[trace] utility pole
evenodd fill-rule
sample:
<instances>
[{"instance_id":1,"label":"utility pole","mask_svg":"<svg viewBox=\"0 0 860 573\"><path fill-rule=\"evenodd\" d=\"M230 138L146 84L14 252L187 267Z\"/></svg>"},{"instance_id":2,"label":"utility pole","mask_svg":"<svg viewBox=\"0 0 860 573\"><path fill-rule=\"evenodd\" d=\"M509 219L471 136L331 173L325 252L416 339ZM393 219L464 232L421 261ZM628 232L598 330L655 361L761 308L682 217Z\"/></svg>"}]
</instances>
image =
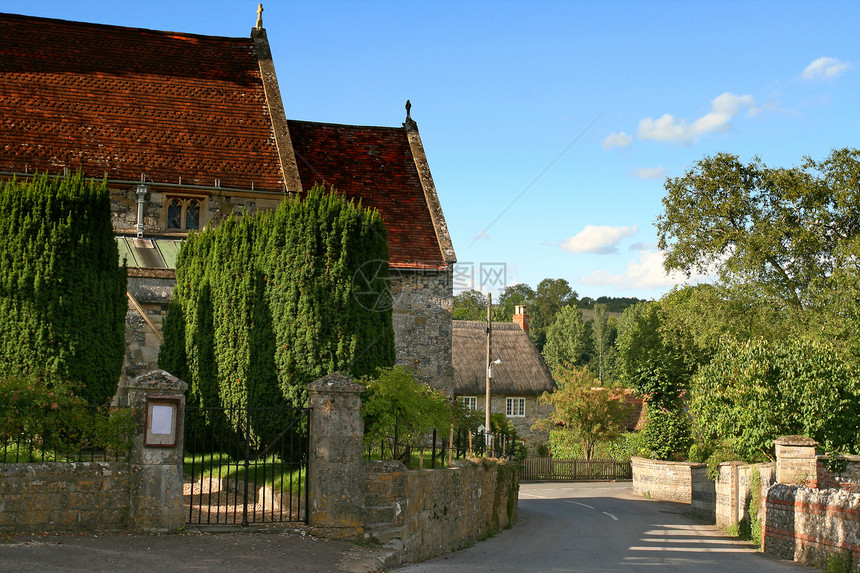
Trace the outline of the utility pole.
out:
<instances>
[{"instance_id":1,"label":"utility pole","mask_svg":"<svg viewBox=\"0 0 860 573\"><path fill-rule=\"evenodd\" d=\"M492 334L492 321L491 317L492 307L492 293L487 293L487 336L486 359L485 368L486 366L486 384L485 407L485 436L486 448L489 450L492 444L491 421L491 356Z\"/></svg>"}]
</instances>

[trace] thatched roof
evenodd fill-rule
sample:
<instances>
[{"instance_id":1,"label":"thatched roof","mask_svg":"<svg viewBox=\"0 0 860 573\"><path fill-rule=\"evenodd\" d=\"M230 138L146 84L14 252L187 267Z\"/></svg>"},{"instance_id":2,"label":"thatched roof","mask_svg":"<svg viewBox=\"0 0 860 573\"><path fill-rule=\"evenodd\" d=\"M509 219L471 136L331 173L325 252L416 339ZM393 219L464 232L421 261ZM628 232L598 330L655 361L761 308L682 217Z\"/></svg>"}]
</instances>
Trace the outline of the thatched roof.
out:
<instances>
[{"instance_id":1,"label":"thatched roof","mask_svg":"<svg viewBox=\"0 0 860 573\"><path fill-rule=\"evenodd\" d=\"M492 394L536 395L555 389L555 384L540 354L527 335L516 323L493 323L492 332L492 360L500 358L503 363L494 365L493 369ZM486 322L468 321L453 320L453 333L452 359L455 372L453 392L458 395L478 395L485 393L486 373Z\"/></svg>"}]
</instances>

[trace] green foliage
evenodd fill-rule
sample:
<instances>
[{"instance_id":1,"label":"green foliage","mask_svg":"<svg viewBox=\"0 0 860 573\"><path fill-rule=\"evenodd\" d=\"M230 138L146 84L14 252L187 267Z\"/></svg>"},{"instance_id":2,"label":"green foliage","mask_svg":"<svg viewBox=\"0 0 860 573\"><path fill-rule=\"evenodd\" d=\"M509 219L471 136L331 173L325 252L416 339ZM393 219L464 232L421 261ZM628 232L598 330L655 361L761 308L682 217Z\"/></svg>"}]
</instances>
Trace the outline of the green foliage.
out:
<instances>
[{"instance_id":1,"label":"green foliage","mask_svg":"<svg viewBox=\"0 0 860 573\"><path fill-rule=\"evenodd\" d=\"M680 405L670 408L660 407L647 403L646 408L646 416L644 426L642 430L643 449L650 457L663 460L680 459L686 457L690 444L690 421L687 413Z\"/></svg>"},{"instance_id":2,"label":"green foliage","mask_svg":"<svg viewBox=\"0 0 860 573\"><path fill-rule=\"evenodd\" d=\"M587 347L587 333L581 310L572 306L565 306L557 313L555 321L547 330L546 341L543 351L543 357L548 367L553 371L566 365L571 366L582 365Z\"/></svg>"},{"instance_id":3,"label":"green foliage","mask_svg":"<svg viewBox=\"0 0 860 573\"><path fill-rule=\"evenodd\" d=\"M833 276L846 266L854 266L853 258L845 256L844 248L860 235L858 221L858 181L860 177L860 151L853 149L834 150L822 163L807 159L800 168L768 168L757 157L745 165L734 155L722 153L703 158L681 177L667 179L664 210L657 221L660 248L666 252L666 270L679 270L688 274L716 269L725 284L742 283L753 287L765 298L779 301L798 310L813 306L819 289L828 289Z\"/></svg>"},{"instance_id":4,"label":"green foliage","mask_svg":"<svg viewBox=\"0 0 860 573\"><path fill-rule=\"evenodd\" d=\"M70 382L76 385L81 396L92 404L105 402L115 393L125 352L126 268L118 265L118 252L111 225L110 197L106 185L86 181L80 175L53 179L45 176L24 182L0 182L0 374L30 376L35 374L52 383Z\"/></svg>"},{"instance_id":5,"label":"green foliage","mask_svg":"<svg viewBox=\"0 0 860 573\"><path fill-rule=\"evenodd\" d=\"M475 321L486 320L486 316L487 296L479 291L473 290L466 290L454 296L453 305L453 320L470 320Z\"/></svg>"},{"instance_id":6,"label":"green foliage","mask_svg":"<svg viewBox=\"0 0 860 573\"><path fill-rule=\"evenodd\" d=\"M102 450L121 456L130 451L132 435L136 428L132 410L102 407L97 410L90 406L84 398L75 394L71 385L60 382L49 384L40 379L13 376L0 379L0 438L8 449L22 443L29 453L33 447L38 453L37 459L49 459L59 461L68 457L72 458L83 449Z\"/></svg>"},{"instance_id":7,"label":"green foliage","mask_svg":"<svg viewBox=\"0 0 860 573\"><path fill-rule=\"evenodd\" d=\"M366 377L361 380L366 389L362 396L362 412L365 428L365 442L370 443L379 443L396 434L398 443L412 445L416 443L435 428L448 428L452 420L452 407L447 397L440 391L434 390L427 385L418 381L412 373L399 364L393 367L380 369L374 377Z\"/></svg>"},{"instance_id":8,"label":"green foliage","mask_svg":"<svg viewBox=\"0 0 860 573\"><path fill-rule=\"evenodd\" d=\"M680 351L665 340L661 330L662 322L659 310L660 303L651 302L637 304L625 310L618 322L618 333L616 341L617 361L617 373L622 382L647 398L651 405L660 408L675 408L679 398L687 386L689 375L684 365Z\"/></svg>"},{"instance_id":9,"label":"green foliage","mask_svg":"<svg viewBox=\"0 0 860 573\"><path fill-rule=\"evenodd\" d=\"M710 364L700 369L693 382L691 410L697 422L697 430L705 441L730 440L734 449L744 461L758 461L764 456L773 460L773 440L782 435L803 434L817 440L826 450L856 452L860 443L860 385L854 372L831 344L808 340L770 342L758 339L741 342L724 338L715 357Z\"/></svg>"},{"instance_id":10,"label":"green foliage","mask_svg":"<svg viewBox=\"0 0 860 573\"><path fill-rule=\"evenodd\" d=\"M844 552L831 552L827 554L822 564L822 569L827 573L848 573L852 570L853 556L849 550Z\"/></svg>"},{"instance_id":11,"label":"green foliage","mask_svg":"<svg viewBox=\"0 0 860 573\"><path fill-rule=\"evenodd\" d=\"M623 432L614 439L601 441L596 443L593 452L593 457L599 459L611 459L619 461L629 461L631 457L641 455L641 432ZM561 428L551 430L549 449L553 456L559 458L585 458L585 452L577 434L569 430Z\"/></svg>"},{"instance_id":12,"label":"green foliage","mask_svg":"<svg viewBox=\"0 0 860 573\"><path fill-rule=\"evenodd\" d=\"M617 332L609 318L607 307L597 303L594 307L594 317L590 324L590 329L593 354L590 364L591 369L596 374L598 379L603 383L613 380L616 353L614 346Z\"/></svg>"},{"instance_id":13,"label":"green foliage","mask_svg":"<svg viewBox=\"0 0 860 573\"><path fill-rule=\"evenodd\" d=\"M601 296L596 299L588 297L584 297L577 302L577 308L584 309L593 308L595 305L600 304L606 306L608 312L615 313L620 313L629 307L642 302L647 301L633 297L615 297Z\"/></svg>"},{"instance_id":14,"label":"green foliage","mask_svg":"<svg viewBox=\"0 0 860 573\"><path fill-rule=\"evenodd\" d=\"M333 191L315 187L301 198L284 200L276 211L229 218L216 228L190 235L178 256L174 298L165 321L165 339L159 358L159 366L173 373L183 373L189 384L189 403L211 406L283 405L306 405L308 383L338 369L357 378L394 363L394 347L386 233L379 213L361 208Z\"/></svg>"},{"instance_id":15,"label":"green foliage","mask_svg":"<svg viewBox=\"0 0 860 573\"><path fill-rule=\"evenodd\" d=\"M540 401L554 406L553 411L545 418L536 422L535 427L548 430L558 427L563 427L575 435L582 445L583 454L586 459L593 457L596 444L617 438L622 432L632 407L626 400L623 392L618 389L600 387L600 383L587 368L563 367L556 370L554 375L557 382L557 388L551 393L545 393L541 396Z\"/></svg>"}]
</instances>

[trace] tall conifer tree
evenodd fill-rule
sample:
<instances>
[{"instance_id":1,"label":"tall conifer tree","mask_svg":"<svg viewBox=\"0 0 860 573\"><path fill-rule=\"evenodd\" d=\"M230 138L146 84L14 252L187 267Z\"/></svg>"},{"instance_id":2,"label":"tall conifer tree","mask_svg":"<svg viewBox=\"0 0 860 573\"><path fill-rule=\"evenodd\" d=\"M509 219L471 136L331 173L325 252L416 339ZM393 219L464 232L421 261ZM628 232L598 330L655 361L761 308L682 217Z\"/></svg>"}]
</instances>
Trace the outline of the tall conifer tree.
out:
<instances>
[{"instance_id":1,"label":"tall conifer tree","mask_svg":"<svg viewBox=\"0 0 860 573\"><path fill-rule=\"evenodd\" d=\"M0 373L42 376L49 380L77 383L81 395L92 403L102 403L114 395L125 352L124 334L126 309L126 268L118 265L118 251L112 229L109 193L105 184L97 185L79 175L63 178L43 177L24 182L15 181L0 183Z\"/></svg>"}]
</instances>

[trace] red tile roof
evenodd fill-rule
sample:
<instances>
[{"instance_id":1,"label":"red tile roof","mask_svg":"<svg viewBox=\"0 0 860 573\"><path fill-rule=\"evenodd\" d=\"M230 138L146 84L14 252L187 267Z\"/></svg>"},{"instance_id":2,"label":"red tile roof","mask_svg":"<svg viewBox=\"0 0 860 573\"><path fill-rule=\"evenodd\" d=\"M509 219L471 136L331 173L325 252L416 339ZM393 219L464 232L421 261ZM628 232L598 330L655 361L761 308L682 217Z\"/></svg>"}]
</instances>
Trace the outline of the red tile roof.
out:
<instances>
[{"instance_id":1,"label":"red tile roof","mask_svg":"<svg viewBox=\"0 0 860 573\"><path fill-rule=\"evenodd\" d=\"M303 188L308 189L317 183L330 186L352 198L360 198L363 206L376 208L380 211L388 231L391 265L416 268L443 268L445 264L420 179L408 141L405 128L363 127L288 120L289 131Z\"/></svg>"},{"instance_id":2,"label":"red tile roof","mask_svg":"<svg viewBox=\"0 0 860 573\"><path fill-rule=\"evenodd\" d=\"M121 180L139 180L142 172L155 182L178 183L213 186L218 178L222 187L283 191L284 185L253 41L249 38L225 38L117 27L4 14L0 16L0 171L52 172L82 169L86 175Z\"/></svg>"}]
</instances>

